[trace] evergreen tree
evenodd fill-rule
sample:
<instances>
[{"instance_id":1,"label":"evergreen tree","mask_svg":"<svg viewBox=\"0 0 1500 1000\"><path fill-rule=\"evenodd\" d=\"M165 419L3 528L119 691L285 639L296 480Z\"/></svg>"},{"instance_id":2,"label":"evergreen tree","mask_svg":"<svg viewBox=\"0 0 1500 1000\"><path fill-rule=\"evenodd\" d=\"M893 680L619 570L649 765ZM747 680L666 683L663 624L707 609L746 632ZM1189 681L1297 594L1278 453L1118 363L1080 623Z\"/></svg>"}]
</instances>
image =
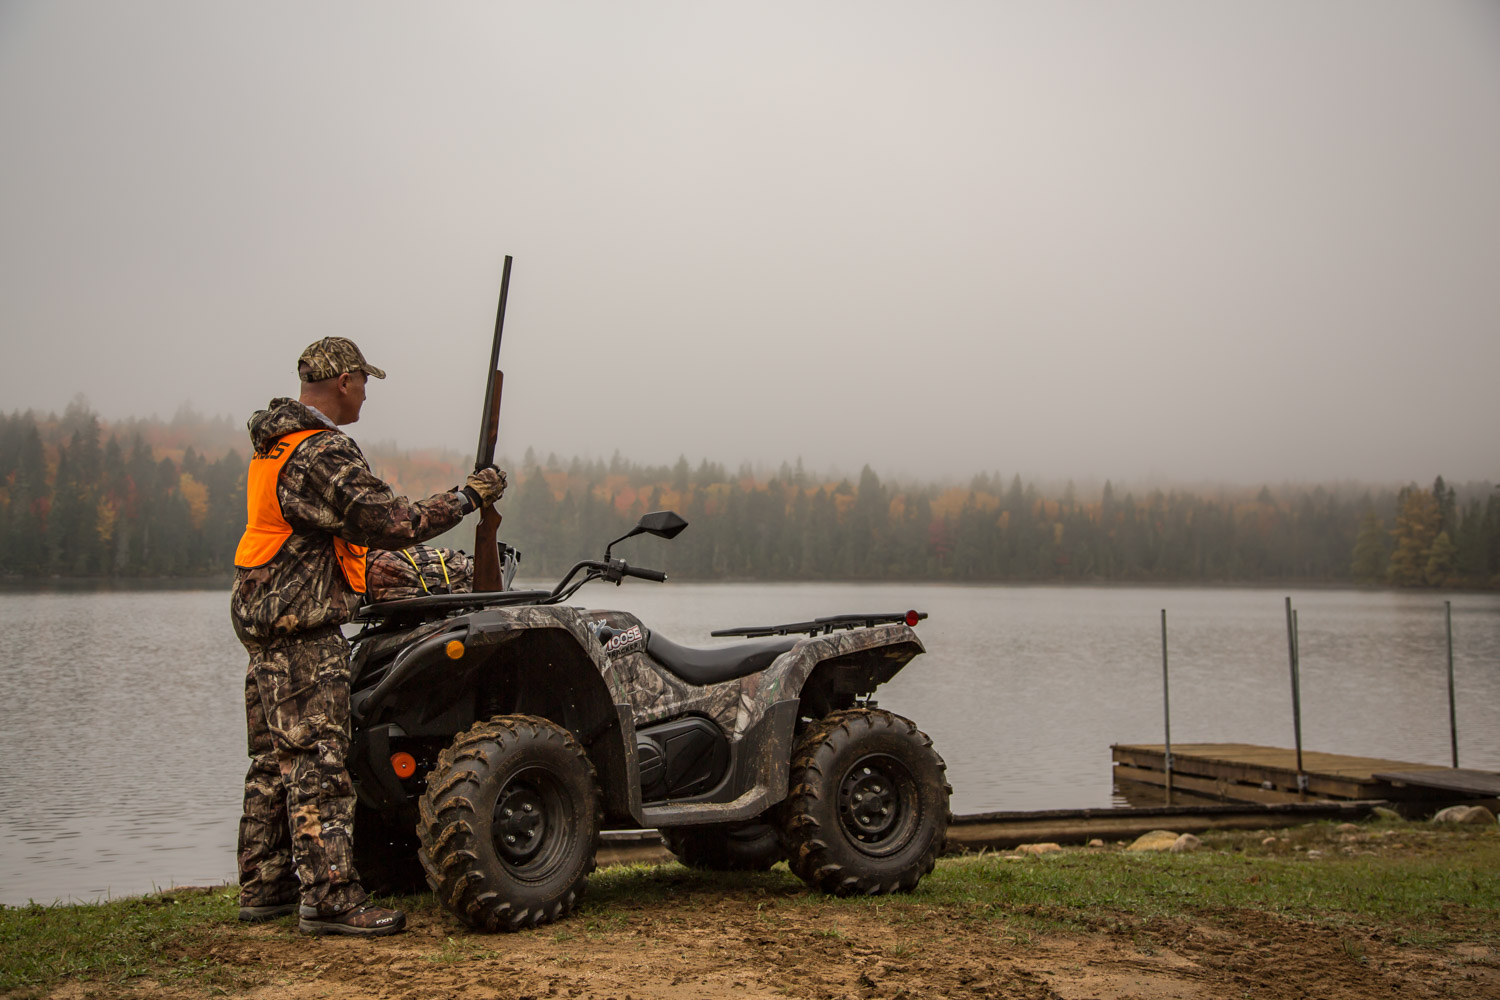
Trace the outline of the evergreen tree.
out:
<instances>
[{"instance_id":1,"label":"evergreen tree","mask_svg":"<svg viewBox=\"0 0 1500 1000\"><path fill-rule=\"evenodd\" d=\"M850 513L848 526L851 575L860 578L881 578L891 573L892 567L887 557L885 539L889 516L889 500L878 477L868 464L862 469L854 505Z\"/></svg>"},{"instance_id":2,"label":"evergreen tree","mask_svg":"<svg viewBox=\"0 0 1500 1000\"><path fill-rule=\"evenodd\" d=\"M1376 583L1385 580L1387 558L1385 546L1386 532L1374 510L1367 510L1362 517L1353 552L1351 572L1355 581L1361 583Z\"/></svg>"},{"instance_id":3,"label":"evergreen tree","mask_svg":"<svg viewBox=\"0 0 1500 1000\"><path fill-rule=\"evenodd\" d=\"M52 572L64 575L91 575L101 571L99 524L99 488L102 466L97 423L90 418L87 422L70 421L75 427L68 446L60 451L53 492L53 502L48 534L49 564ZM69 416L77 417L71 406Z\"/></svg>"},{"instance_id":4,"label":"evergreen tree","mask_svg":"<svg viewBox=\"0 0 1500 1000\"><path fill-rule=\"evenodd\" d=\"M520 549L522 556L522 572L531 579L553 572L563 561L560 525L556 524L557 512L553 494L540 467L533 466L521 481L505 518L506 541Z\"/></svg>"},{"instance_id":5,"label":"evergreen tree","mask_svg":"<svg viewBox=\"0 0 1500 1000\"><path fill-rule=\"evenodd\" d=\"M8 502L6 520L8 535L0 565L4 572L33 577L47 573L47 516L51 507L44 447L33 414L28 414L13 417L11 453L7 461Z\"/></svg>"},{"instance_id":6,"label":"evergreen tree","mask_svg":"<svg viewBox=\"0 0 1500 1000\"><path fill-rule=\"evenodd\" d=\"M1481 583L1492 588L1500 587L1500 487L1487 498L1476 545L1481 555L1476 560Z\"/></svg>"},{"instance_id":7,"label":"evergreen tree","mask_svg":"<svg viewBox=\"0 0 1500 1000\"><path fill-rule=\"evenodd\" d=\"M1426 568L1430 549L1438 533L1439 506L1430 492L1413 485L1402 490L1398 498L1398 511L1393 536L1396 544L1388 562L1387 576L1390 582L1398 586L1422 586L1427 580Z\"/></svg>"},{"instance_id":8,"label":"evergreen tree","mask_svg":"<svg viewBox=\"0 0 1500 1000\"><path fill-rule=\"evenodd\" d=\"M1453 574L1457 549L1446 531L1442 531L1437 534L1429 551L1424 573L1426 581L1430 586L1442 586L1450 582Z\"/></svg>"},{"instance_id":9,"label":"evergreen tree","mask_svg":"<svg viewBox=\"0 0 1500 1000\"><path fill-rule=\"evenodd\" d=\"M1437 532L1448 532L1450 536L1456 532L1457 525L1456 516L1456 491L1446 484L1442 476L1438 475L1435 479L1432 494L1437 507Z\"/></svg>"}]
</instances>

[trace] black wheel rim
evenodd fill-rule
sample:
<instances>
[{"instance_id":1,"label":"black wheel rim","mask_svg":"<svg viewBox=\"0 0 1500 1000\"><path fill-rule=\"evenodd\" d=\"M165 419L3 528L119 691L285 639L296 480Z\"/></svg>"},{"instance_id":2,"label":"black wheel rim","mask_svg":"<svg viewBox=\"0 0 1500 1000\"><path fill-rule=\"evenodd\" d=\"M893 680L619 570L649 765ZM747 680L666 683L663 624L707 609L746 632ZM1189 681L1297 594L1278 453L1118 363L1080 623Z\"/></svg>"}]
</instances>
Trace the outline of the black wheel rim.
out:
<instances>
[{"instance_id":1,"label":"black wheel rim","mask_svg":"<svg viewBox=\"0 0 1500 1000\"><path fill-rule=\"evenodd\" d=\"M838 807L842 829L855 847L867 855L879 857L897 853L910 841L917 824L918 807L916 784L908 768L895 757L884 754L871 754L860 758L848 770L839 784Z\"/></svg>"},{"instance_id":2,"label":"black wheel rim","mask_svg":"<svg viewBox=\"0 0 1500 1000\"><path fill-rule=\"evenodd\" d=\"M546 768L534 766L520 770L510 777L498 795L493 813L491 839L498 858L515 877L528 881L540 881L551 875L566 854L575 824L570 800L557 776Z\"/></svg>"}]
</instances>

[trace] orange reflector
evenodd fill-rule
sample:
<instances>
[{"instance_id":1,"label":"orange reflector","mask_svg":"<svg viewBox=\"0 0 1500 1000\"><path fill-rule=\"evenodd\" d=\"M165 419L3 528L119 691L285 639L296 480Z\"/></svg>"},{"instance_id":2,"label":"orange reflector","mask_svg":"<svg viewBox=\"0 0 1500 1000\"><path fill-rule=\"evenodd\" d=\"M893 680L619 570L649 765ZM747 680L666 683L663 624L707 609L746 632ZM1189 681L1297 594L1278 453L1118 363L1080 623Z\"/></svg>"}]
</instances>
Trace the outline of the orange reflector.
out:
<instances>
[{"instance_id":1,"label":"orange reflector","mask_svg":"<svg viewBox=\"0 0 1500 1000\"><path fill-rule=\"evenodd\" d=\"M456 660L462 658L465 652L465 648L462 641L455 639L449 641L445 647L446 655L451 659Z\"/></svg>"},{"instance_id":2,"label":"orange reflector","mask_svg":"<svg viewBox=\"0 0 1500 1000\"><path fill-rule=\"evenodd\" d=\"M416 770L416 762L411 754L404 752L397 752L390 757L390 763L397 777L403 779L413 776Z\"/></svg>"}]
</instances>

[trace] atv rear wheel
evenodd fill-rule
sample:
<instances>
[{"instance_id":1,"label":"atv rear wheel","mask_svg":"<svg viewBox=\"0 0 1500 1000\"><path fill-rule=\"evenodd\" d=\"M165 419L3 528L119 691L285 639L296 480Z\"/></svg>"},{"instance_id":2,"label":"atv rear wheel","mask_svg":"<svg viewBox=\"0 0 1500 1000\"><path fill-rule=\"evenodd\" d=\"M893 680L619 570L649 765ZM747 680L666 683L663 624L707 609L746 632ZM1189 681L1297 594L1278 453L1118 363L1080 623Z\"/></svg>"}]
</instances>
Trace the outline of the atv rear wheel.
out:
<instances>
[{"instance_id":1,"label":"atv rear wheel","mask_svg":"<svg viewBox=\"0 0 1500 1000\"><path fill-rule=\"evenodd\" d=\"M696 869L716 871L766 871L785 857L777 826L763 815L752 820L736 823L668 828L660 831L663 840L668 848L683 864Z\"/></svg>"},{"instance_id":2,"label":"atv rear wheel","mask_svg":"<svg viewBox=\"0 0 1500 1000\"><path fill-rule=\"evenodd\" d=\"M568 731L543 718L515 715L476 724L441 753L420 802L419 855L430 885L445 906L468 925L485 931L510 931L551 922L573 911L594 864L602 817L594 767Z\"/></svg>"},{"instance_id":3,"label":"atv rear wheel","mask_svg":"<svg viewBox=\"0 0 1500 1000\"><path fill-rule=\"evenodd\" d=\"M889 712L865 709L835 713L815 724L802 739L792 758L789 795L783 808L783 837L792 871L812 887L836 895L875 894L909 891L932 869L945 841L951 791L945 777L945 765L928 738L910 721Z\"/></svg>"}]
</instances>

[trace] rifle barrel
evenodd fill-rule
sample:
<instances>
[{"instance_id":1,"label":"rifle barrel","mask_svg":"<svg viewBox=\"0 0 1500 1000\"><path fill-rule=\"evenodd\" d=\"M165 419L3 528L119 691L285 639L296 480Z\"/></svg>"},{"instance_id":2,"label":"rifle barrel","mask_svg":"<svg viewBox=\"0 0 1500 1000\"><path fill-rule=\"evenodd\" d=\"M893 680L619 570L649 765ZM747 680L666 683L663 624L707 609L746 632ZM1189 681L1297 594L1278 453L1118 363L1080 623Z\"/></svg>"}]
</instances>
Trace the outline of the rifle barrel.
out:
<instances>
[{"instance_id":1,"label":"rifle barrel","mask_svg":"<svg viewBox=\"0 0 1500 1000\"><path fill-rule=\"evenodd\" d=\"M494 335L475 465L476 470L493 463L498 434L499 353L501 345L512 262L512 255L505 255Z\"/></svg>"}]
</instances>

